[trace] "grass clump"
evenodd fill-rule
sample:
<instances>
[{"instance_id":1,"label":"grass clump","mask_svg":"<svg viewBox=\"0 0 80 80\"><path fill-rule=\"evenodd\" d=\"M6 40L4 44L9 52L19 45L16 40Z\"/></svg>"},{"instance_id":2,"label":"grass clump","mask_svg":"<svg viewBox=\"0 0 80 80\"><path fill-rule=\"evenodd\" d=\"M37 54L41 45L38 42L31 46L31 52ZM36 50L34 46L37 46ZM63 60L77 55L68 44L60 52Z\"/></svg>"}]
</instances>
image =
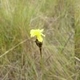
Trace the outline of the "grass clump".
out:
<instances>
[{"instance_id":1,"label":"grass clump","mask_svg":"<svg viewBox=\"0 0 80 80\"><path fill-rule=\"evenodd\" d=\"M0 0L0 79L3 80L79 80L79 75L80 71L79 71L74 68L78 68L75 66L79 66L79 63L76 63L76 65L75 64L75 53L74 49L75 44L76 44L76 53L79 53L78 45L79 45L79 21L79 17L76 17L79 15L79 11L77 7L77 3L78 4L78 6L80 1L78 0L76 2L71 0L41 0L15 0ZM44 31L45 37L43 41L42 52L42 58L40 57L40 53L38 48L33 39L30 38L30 30L33 29L39 29L44 29ZM80 62L79 61L78 56L76 56L77 62ZM74 36L76 36L76 39L74 40ZM75 42L74 41L76 41L76 43Z\"/></svg>"}]
</instances>

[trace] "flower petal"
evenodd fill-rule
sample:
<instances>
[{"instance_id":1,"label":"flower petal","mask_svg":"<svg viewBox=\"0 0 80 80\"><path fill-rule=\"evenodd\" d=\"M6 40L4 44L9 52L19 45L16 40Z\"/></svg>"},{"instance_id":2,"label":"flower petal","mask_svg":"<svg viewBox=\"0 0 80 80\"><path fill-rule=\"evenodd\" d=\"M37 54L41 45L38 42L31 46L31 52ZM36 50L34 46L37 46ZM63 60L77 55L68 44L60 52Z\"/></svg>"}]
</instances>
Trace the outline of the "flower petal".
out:
<instances>
[{"instance_id":1,"label":"flower petal","mask_svg":"<svg viewBox=\"0 0 80 80\"><path fill-rule=\"evenodd\" d=\"M35 35L35 30L32 29L30 32L31 37L34 37Z\"/></svg>"},{"instance_id":2,"label":"flower petal","mask_svg":"<svg viewBox=\"0 0 80 80\"><path fill-rule=\"evenodd\" d=\"M43 40L42 36L38 36L37 38L39 42L42 42Z\"/></svg>"},{"instance_id":3,"label":"flower petal","mask_svg":"<svg viewBox=\"0 0 80 80\"><path fill-rule=\"evenodd\" d=\"M36 37L40 43L41 42L43 41L43 37L45 37L45 36L42 32L45 30L43 29L32 29L30 32L31 37Z\"/></svg>"},{"instance_id":4,"label":"flower petal","mask_svg":"<svg viewBox=\"0 0 80 80\"><path fill-rule=\"evenodd\" d=\"M45 29L41 29L40 32L42 33L44 30Z\"/></svg>"},{"instance_id":5,"label":"flower petal","mask_svg":"<svg viewBox=\"0 0 80 80\"><path fill-rule=\"evenodd\" d=\"M46 36L44 34L40 34L44 37Z\"/></svg>"}]
</instances>

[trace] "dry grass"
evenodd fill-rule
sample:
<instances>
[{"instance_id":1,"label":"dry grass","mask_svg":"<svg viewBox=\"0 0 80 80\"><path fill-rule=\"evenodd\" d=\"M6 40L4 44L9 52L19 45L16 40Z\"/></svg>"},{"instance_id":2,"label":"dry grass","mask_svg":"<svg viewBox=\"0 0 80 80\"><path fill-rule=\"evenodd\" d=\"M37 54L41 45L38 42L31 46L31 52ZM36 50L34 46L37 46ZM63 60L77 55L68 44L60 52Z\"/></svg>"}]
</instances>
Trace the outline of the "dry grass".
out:
<instances>
[{"instance_id":1,"label":"dry grass","mask_svg":"<svg viewBox=\"0 0 80 80\"><path fill-rule=\"evenodd\" d=\"M26 0L0 0L0 80L79 80L79 75L80 71L77 70L79 69L74 69L78 67L79 67L79 64L77 62L77 67L75 65L75 53L74 48L75 41L74 43L74 39L75 31L77 34L75 35L78 35L79 30L80 30L78 26L79 26L78 21L79 23L79 13L80 13L78 9L77 4L79 5L79 0L77 0L77 2L70 0ZM35 43L33 39L30 38L30 34L29 33L30 29L34 29L32 28L42 28L44 29L44 33L46 36L44 39L42 51L43 56L41 59L39 50ZM79 40L79 36L77 36L75 40ZM77 41L76 45L78 45L80 43ZM77 61L79 62L78 58L76 56Z\"/></svg>"}]
</instances>

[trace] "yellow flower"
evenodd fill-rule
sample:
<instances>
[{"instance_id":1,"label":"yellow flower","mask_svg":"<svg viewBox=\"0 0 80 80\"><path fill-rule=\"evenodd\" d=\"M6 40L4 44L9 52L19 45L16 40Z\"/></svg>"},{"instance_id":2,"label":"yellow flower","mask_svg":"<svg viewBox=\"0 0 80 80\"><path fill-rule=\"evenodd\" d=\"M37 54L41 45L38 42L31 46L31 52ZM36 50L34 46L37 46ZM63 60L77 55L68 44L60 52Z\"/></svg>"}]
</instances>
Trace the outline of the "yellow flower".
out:
<instances>
[{"instance_id":1,"label":"yellow flower","mask_svg":"<svg viewBox=\"0 0 80 80\"><path fill-rule=\"evenodd\" d=\"M43 37L45 37L45 35L42 32L45 31L43 29L33 29L30 32L31 37L36 37L39 42L42 42L43 41ZM42 36L44 36L42 37Z\"/></svg>"}]
</instances>

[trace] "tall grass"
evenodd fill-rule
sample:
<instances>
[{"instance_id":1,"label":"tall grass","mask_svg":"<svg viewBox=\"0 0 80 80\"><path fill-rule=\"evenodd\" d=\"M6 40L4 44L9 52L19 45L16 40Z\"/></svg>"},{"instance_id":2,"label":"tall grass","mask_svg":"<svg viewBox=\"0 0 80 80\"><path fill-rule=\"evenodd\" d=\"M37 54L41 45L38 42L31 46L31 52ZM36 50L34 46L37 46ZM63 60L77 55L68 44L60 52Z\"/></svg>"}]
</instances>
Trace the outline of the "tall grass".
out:
<instances>
[{"instance_id":1,"label":"tall grass","mask_svg":"<svg viewBox=\"0 0 80 80\"><path fill-rule=\"evenodd\" d=\"M79 20L79 17L77 17L79 13L78 10L76 12L78 2L80 2L79 0L77 0L77 2L70 0L27 0L0 0L0 80L79 80L79 71L75 70L75 61L74 56L75 58L74 43L75 45L74 38L75 31L74 29L76 28L76 30L80 30L78 27L77 29L76 27ZM37 28L44 29L44 34L46 35L44 39L43 44L42 53L43 57L41 59L39 50L34 41L34 39L31 39L30 36L30 30L34 28L34 29Z\"/></svg>"}]
</instances>

